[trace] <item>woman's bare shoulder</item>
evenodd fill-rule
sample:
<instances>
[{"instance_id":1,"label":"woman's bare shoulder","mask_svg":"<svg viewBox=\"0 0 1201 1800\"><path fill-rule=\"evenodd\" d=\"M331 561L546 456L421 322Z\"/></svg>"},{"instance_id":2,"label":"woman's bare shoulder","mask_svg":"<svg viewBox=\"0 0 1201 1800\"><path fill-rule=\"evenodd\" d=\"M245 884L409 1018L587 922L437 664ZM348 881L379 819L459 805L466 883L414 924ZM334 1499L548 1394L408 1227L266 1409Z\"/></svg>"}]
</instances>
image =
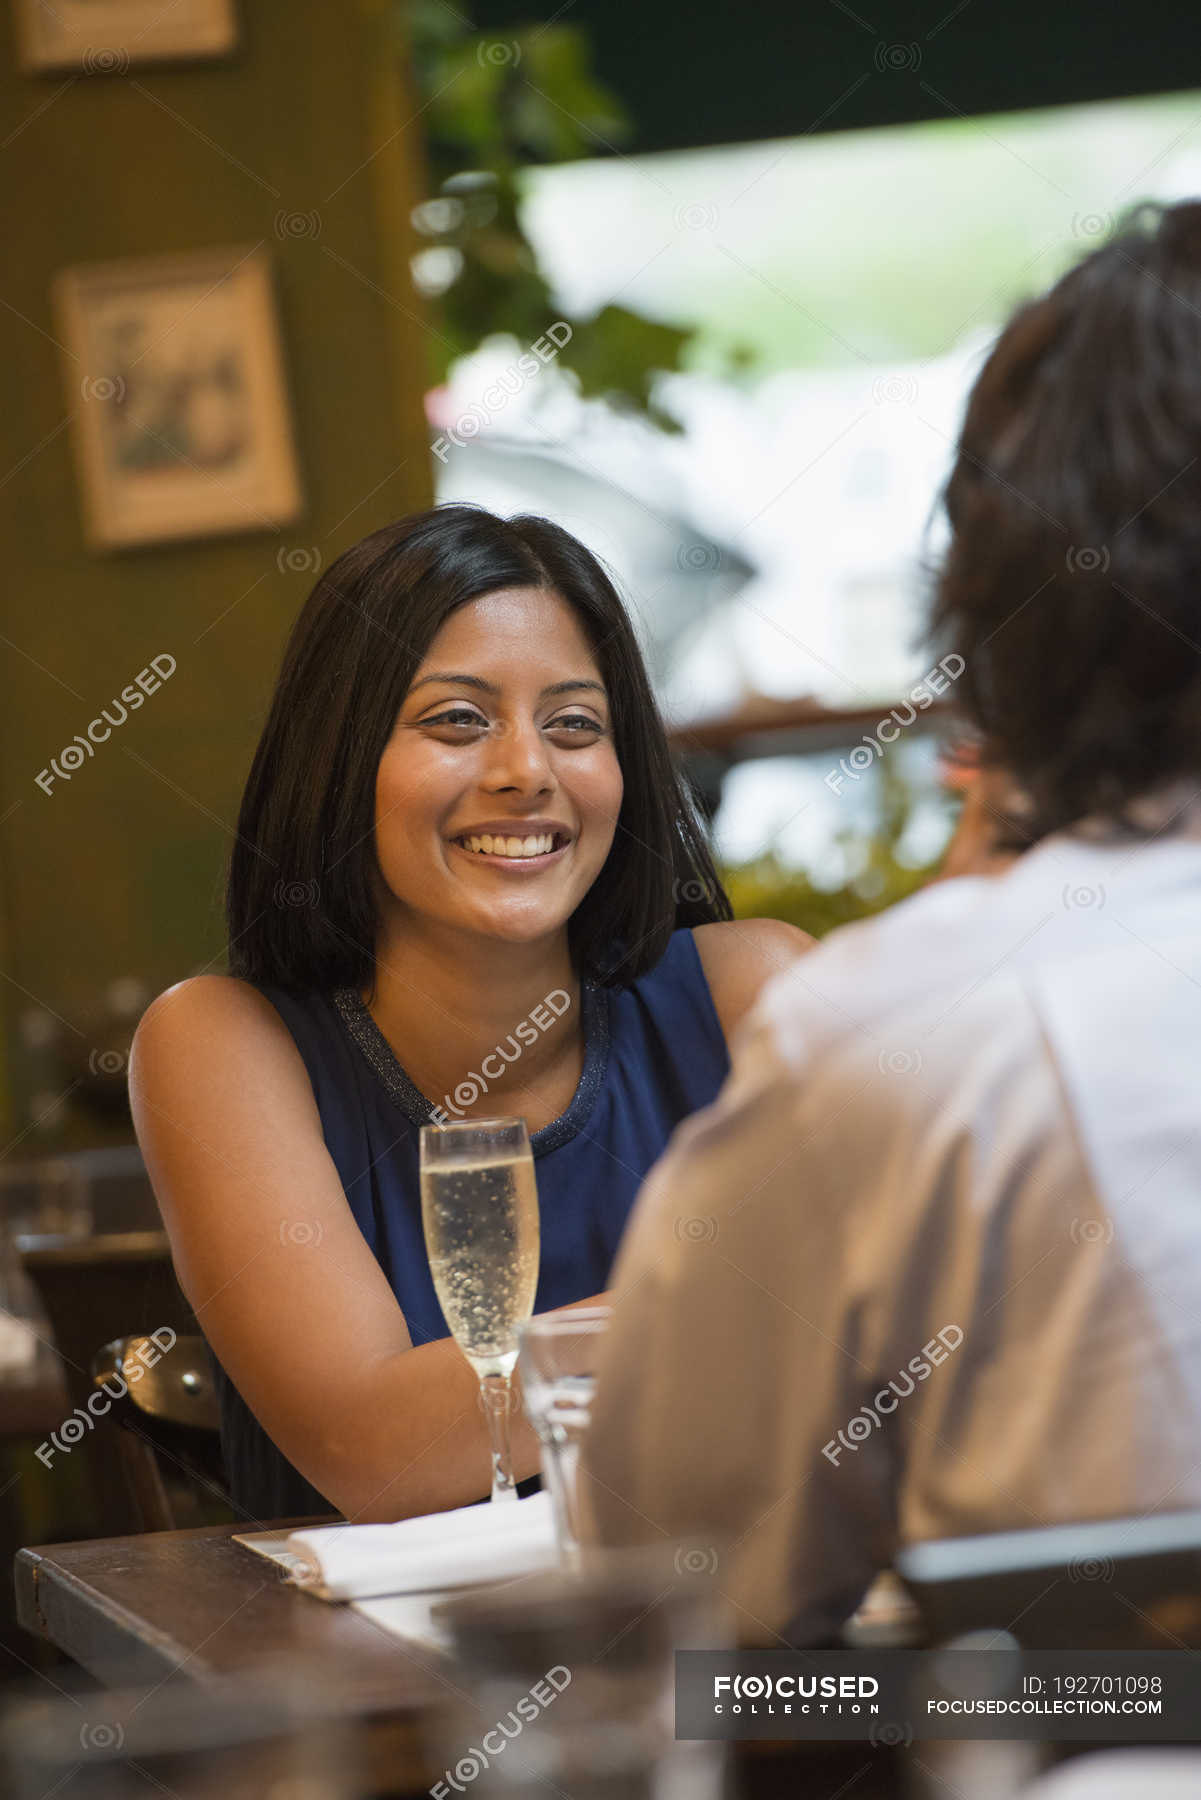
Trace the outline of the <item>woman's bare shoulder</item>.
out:
<instances>
[{"instance_id":1,"label":"woman's bare shoulder","mask_svg":"<svg viewBox=\"0 0 1201 1800\"><path fill-rule=\"evenodd\" d=\"M247 981L226 975L206 973L188 977L168 987L152 1001L139 1022L136 1038L171 1036L201 1028L220 1029L233 1026L247 1026L270 1030L277 1026L283 1028L278 1012L260 991Z\"/></svg>"},{"instance_id":2,"label":"woman's bare shoulder","mask_svg":"<svg viewBox=\"0 0 1201 1800\"><path fill-rule=\"evenodd\" d=\"M295 1081L305 1073L291 1033L274 1007L253 985L239 978L216 974L202 974L184 979L163 991L148 1007L139 1022L131 1048L130 1065L131 1098L147 1084L191 1080L206 1072L223 1075L222 1086L252 1067L260 1077L269 1069Z\"/></svg>"},{"instance_id":3,"label":"woman's bare shoulder","mask_svg":"<svg viewBox=\"0 0 1201 1800\"><path fill-rule=\"evenodd\" d=\"M306 1065L287 1026L265 998L243 980L205 974L173 985L153 1002L139 1023L130 1054L129 1095L135 1129L169 1230L176 1227L173 1248L190 1250L180 1233L200 1221L207 1233L218 1219L240 1219L245 1227L264 1210L273 1217L286 1193L319 1190L345 1200L325 1147L318 1105Z\"/></svg>"},{"instance_id":4,"label":"woman's bare shoulder","mask_svg":"<svg viewBox=\"0 0 1201 1800\"><path fill-rule=\"evenodd\" d=\"M694 940L725 1037L729 1041L741 1021L754 1004L765 982L791 965L801 955L812 949L817 941L807 933L785 921L770 917L704 924L693 928Z\"/></svg>"}]
</instances>

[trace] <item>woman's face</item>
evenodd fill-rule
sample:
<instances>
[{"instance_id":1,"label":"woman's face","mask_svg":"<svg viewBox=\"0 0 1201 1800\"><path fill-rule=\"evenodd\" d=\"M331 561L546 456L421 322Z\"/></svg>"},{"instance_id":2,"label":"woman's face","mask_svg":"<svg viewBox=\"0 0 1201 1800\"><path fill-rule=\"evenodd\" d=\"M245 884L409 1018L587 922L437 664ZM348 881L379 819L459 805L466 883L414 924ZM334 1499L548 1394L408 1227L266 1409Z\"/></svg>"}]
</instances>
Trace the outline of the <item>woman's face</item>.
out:
<instances>
[{"instance_id":1,"label":"woman's face","mask_svg":"<svg viewBox=\"0 0 1201 1800\"><path fill-rule=\"evenodd\" d=\"M539 588L502 589L457 608L438 630L405 698L377 770L375 803L376 847L388 911L395 922L428 922L526 943L561 930L594 882L610 850L624 787L612 737L609 699L585 633L574 611L555 593Z\"/></svg>"}]
</instances>

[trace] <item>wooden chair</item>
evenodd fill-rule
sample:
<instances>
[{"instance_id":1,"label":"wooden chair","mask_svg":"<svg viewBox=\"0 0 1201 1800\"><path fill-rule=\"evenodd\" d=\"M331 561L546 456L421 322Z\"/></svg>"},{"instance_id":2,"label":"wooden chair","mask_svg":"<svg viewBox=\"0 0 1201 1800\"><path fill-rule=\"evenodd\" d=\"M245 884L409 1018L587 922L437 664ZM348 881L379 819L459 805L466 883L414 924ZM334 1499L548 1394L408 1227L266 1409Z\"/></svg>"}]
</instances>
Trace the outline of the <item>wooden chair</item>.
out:
<instances>
[{"instance_id":1,"label":"wooden chair","mask_svg":"<svg viewBox=\"0 0 1201 1800\"><path fill-rule=\"evenodd\" d=\"M219 1410L207 1346L201 1335L172 1335L171 1339L136 1336L114 1340L98 1352L92 1363L93 1384L111 1404L111 1415L117 1427L116 1446L130 1498L144 1530L170 1530L229 1521L233 1515L226 1495L219 1441Z\"/></svg>"},{"instance_id":2,"label":"wooden chair","mask_svg":"<svg viewBox=\"0 0 1201 1800\"><path fill-rule=\"evenodd\" d=\"M133 1337L146 1338L165 1327L181 1338L196 1339L198 1324L176 1281L166 1234L158 1230L93 1237L22 1237L16 1241L21 1263L41 1302L62 1361L70 1405L88 1419L97 1417L86 1405L94 1393L93 1362L100 1347ZM169 1423L159 1437L149 1415L141 1415L131 1405L100 1417L66 1453L82 1459L89 1475L94 1536L124 1535L147 1528L145 1506L153 1507L145 1477L131 1490L129 1449L121 1444L126 1429L144 1432L164 1462L177 1455ZM216 1468L214 1452L199 1454L199 1466ZM185 1359L194 1373L198 1362L191 1356ZM198 1522L220 1522L206 1515Z\"/></svg>"}]
</instances>

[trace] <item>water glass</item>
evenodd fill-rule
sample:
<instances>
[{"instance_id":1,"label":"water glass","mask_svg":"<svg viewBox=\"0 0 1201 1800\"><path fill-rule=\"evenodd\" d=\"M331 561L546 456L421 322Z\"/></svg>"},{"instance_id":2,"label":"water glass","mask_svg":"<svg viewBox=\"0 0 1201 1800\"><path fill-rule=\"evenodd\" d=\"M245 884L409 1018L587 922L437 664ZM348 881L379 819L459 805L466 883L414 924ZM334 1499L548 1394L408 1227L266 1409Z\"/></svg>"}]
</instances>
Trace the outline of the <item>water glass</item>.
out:
<instances>
[{"instance_id":1,"label":"water glass","mask_svg":"<svg viewBox=\"0 0 1201 1800\"><path fill-rule=\"evenodd\" d=\"M550 1495L560 1560L566 1567L578 1566L581 1557L578 1482L579 1451L590 1420L598 1361L612 1316L611 1307L567 1307L534 1317L522 1328L518 1363L524 1408L541 1445L542 1480Z\"/></svg>"},{"instance_id":2,"label":"water glass","mask_svg":"<svg viewBox=\"0 0 1201 1800\"><path fill-rule=\"evenodd\" d=\"M592 1551L579 1569L550 1571L452 1597L434 1609L449 1638L456 1668L444 1702L424 1723L427 1759L443 1773L435 1794L468 1787L479 1800L525 1800L532 1795L569 1795L572 1800L721 1800L727 1748L718 1742L675 1740L674 1671L676 1650L727 1648L728 1629L710 1562L686 1545L660 1544L629 1549Z\"/></svg>"}]
</instances>

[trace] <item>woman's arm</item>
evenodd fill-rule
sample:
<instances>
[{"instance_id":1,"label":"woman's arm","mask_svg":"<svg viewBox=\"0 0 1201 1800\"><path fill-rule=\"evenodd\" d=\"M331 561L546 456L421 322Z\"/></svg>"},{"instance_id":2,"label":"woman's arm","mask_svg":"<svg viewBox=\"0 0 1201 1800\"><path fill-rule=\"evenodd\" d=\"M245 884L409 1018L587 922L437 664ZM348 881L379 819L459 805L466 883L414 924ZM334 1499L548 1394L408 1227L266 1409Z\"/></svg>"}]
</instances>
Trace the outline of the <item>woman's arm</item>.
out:
<instances>
[{"instance_id":1,"label":"woman's arm","mask_svg":"<svg viewBox=\"0 0 1201 1800\"><path fill-rule=\"evenodd\" d=\"M309 1077L291 1036L271 1005L248 984L220 976L201 976L170 989L149 1008L138 1028L131 1057L130 1091L137 1132L168 1233L180 1282L216 1355L259 1422L286 1458L349 1520L390 1520L471 1503L490 1491L490 1455L476 1375L450 1337L413 1348L402 1311L351 1212L324 1139ZM518 1407L513 1418L514 1471L521 1480L538 1471L538 1443Z\"/></svg>"},{"instance_id":2,"label":"woman's arm","mask_svg":"<svg viewBox=\"0 0 1201 1800\"><path fill-rule=\"evenodd\" d=\"M787 922L769 917L708 924L693 928L694 939L727 1044L731 1041L739 1023L753 1005L766 980L794 963L798 956L815 947L815 938Z\"/></svg>"}]
</instances>

